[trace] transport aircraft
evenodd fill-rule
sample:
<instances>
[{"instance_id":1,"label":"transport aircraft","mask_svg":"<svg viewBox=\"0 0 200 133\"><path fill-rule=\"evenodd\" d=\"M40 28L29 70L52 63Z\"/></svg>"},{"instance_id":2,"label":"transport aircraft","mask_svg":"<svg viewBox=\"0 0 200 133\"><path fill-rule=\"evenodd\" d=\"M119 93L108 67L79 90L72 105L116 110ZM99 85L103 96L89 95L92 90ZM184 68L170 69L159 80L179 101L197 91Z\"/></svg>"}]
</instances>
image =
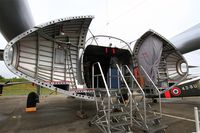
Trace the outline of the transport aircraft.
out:
<instances>
[{"instance_id":1,"label":"transport aircraft","mask_svg":"<svg viewBox=\"0 0 200 133\"><path fill-rule=\"evenodd\" d=\"M200 96L200 79L197 75L197 77L189 78L181 82L174 87L168 91L167 91L160 96L163 98L176 98L193 97ZM152 96L147 96L148 98L152 98L153 103L157 103L158 102L157 98L159 97L155 95ZM161 87L161 88L165 88L166 86L164 82ZM170 81L169 84L170 86Z\"/></svg>"},{"instance_id":2,"label":"transport aircraft","mask_svg":"<svg viewBox=\"0 0 200 133\"><path fill-rule=\"evenodd\" d=\"M200 96L200 77L196 77L196 78L189 79L184 81L180 83L176 86L171 89L170 91L163 94L162 97L170 98L175 97L185 97Z\"/></svg>"},{"instance_id":3,"label":"transport aircraft","mask_svg":"<svg viewBox=\"0 0 200 133\"><path fill-rule=\"evenodd\" d=\"M89 123L90 125L94 124L103 132L124 132L131 131L133 127L149 132L155 132L167 129L167 126L160 123L162 115L161 103L160 96L172 89L187 77L188 71L188 65L185 59L179 51L183 51L182 47L176 48L173 44L160 34L152 30L147 31L134 43L128 43L120 38L106 35L92 35L87 41L86 38L93 16L77 16L58 19L36 26L34 25L27 5L27 1L23 0L13 0L10 2L3 0L0 3L0 8L3 9L0 13L0 28L1 32L7 40L8 44L4 50L4 61L9 70L15 74L28 80L36 84L59 92L66 95L89 101L95 101L97 112L93 119ZM155 96L159 98L159 110L160 114L150 113L147 98Z\"/></svg>"},{"instance_id":4,"label":"transport aircraft","mask_svg":"<svg viewBox=\"0 0 200 133\"><path fill-rule=\"evenodd\" d=\"M92 101L96 100L96 105L99 113L92 123L98 126L103 132L131 130L130 124L138 125L143 130L158 130L167 128L162 125L158 127L145 128L151 126L155 121L148 123L146 106L139 111L139 107L135 108L132 107L146 102L146 97L150 95L152 96L159 95L169 90L183 80L187 75L187 69L181 68L188 65L181 53L166 39L154 31L150 30L143 34L136 42L133 48L126 42L118 38L105 35L101 35L93 36L85 42L87 31L93 16L79 16L55 20L32 28L22 33L15 37L9 42L4 51L4 61L7 66L13 73L41 86L54 90L67 95L86 100ZM163 82L168 84L169 78L173 81L171 85L161 90L158 89ZM146 112L142 115L138 115L139 118L134 118L133 111L140 113ZM114 108L122 112L117 114L110 110ZM142 99L138 101L132 100L137 97ZM108 119L114 119L114 122ZM101 111L105 112L102 115Z\"/></svg>"}]
</instances>

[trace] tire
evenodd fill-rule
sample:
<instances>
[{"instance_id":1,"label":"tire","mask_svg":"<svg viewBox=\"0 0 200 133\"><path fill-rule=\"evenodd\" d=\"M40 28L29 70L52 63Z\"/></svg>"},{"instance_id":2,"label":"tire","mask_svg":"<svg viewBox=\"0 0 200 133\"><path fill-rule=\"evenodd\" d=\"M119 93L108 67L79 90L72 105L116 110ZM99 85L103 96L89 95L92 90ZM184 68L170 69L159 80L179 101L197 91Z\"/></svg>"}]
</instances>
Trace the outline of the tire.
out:
<instances>
[{"instance_id":1,"label":"tire","mask_svg":"<svg viewBox=\"0 0 200 133\"><path fill-rule=\"evenodd\" d=\"M157 99L152 99L153 103L158 103Z\"/></svg>"},{"instance_id":2,"label":"tire","mask_svg":"<svg viewBox=\"0 0 200 133\"><path fill-rule=\"evenodd\" d=\"M28 94L27 101L27 108L34 107L36 107L36 103L40 102L39 101L39 97L35 92L31 92Z\"/></svg>"}]
</instances>

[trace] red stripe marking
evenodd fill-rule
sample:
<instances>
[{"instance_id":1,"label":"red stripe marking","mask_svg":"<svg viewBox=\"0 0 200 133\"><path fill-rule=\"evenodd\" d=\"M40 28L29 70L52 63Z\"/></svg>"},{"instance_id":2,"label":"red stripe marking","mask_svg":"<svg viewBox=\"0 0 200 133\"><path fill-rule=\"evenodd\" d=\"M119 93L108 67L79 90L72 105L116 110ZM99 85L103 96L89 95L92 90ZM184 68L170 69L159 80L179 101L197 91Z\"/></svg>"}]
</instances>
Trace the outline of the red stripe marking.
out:
<instances>
[{"instance_id":1,"label":"red stripe marking","mask_svg":"<svg viewBox=\"0 0 200 133\"><path fill-rule=\"evenodd\" d=\"M115 48L112 48L112 54L114 55L116 53Z\"/></svg>"},{"instance_id":2,"label":"red stripe marking","mask_svg":"<svg viewBox=\"0 0 200 133\"><path fill-rule=\"evenodd\" d=\"M171 98L171 96L170 91L167 91L163 94L165 94L165 98Z\"/></svg>"},{"instance_id":3,"label":"red stripe marking","mask_svg":"<svg viewBox=\"0 0 200 133\"><path fill-rule=\"evenodd\" d=\"M108 48L105 48L105 54L108 54Z\"/></svg>"}]
</instances>

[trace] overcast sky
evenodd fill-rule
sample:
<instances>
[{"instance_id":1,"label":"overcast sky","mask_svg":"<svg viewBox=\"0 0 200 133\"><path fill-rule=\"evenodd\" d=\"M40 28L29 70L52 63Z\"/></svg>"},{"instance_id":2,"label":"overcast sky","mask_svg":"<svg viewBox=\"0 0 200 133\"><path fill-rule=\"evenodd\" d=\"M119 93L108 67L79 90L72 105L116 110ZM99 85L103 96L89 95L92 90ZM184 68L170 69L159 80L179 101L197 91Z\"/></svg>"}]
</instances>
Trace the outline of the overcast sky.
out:
<instances>
[{"instance_id":1,"label":"overcast sky","mask_svg":"<svg viewBox=\"0 0 200 133\"><path fill-rule=\"evenodd\" d=\"M143 33L149 29L153 29L168 39L180 33L194 25L200 23L200 10L199 6L200 4L200 0L28 0L30 5L34 20L36 25L47 22L51 20L70 16L93 15L95 17L91 24L90 29L95 35L100 34L105 34L115 36L129 42L134 40L141 36ZM190 65L199 65L200 67L200 62L195 61L193 55L200 58L200 49L190 54L186 54L185 58L186 57ZM13 76L6 68L2 61L1 63L0 75L8 77ZM0 48L3 49L7 43L4 38L0 34L0 41L1 43Z\"/></svg>"}]
</instances>

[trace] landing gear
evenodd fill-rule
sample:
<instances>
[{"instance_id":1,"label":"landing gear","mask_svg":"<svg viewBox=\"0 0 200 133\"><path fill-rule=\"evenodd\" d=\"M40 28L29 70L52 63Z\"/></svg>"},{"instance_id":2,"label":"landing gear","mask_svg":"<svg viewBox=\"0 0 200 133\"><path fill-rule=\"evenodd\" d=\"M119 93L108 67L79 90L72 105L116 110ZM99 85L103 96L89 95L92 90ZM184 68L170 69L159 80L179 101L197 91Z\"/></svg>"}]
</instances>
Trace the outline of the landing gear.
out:
<instances>
[{"instance_id":1,"label":"landing gear","mask_svg":"<svg viewBox=\"0 0 200 133\"><path fill-rule=\"evenodd\" d=\"M29 93L27 100L26 112L35 112L36 110L36 104L39 103L39 96L34 92L30 92L32 93Z\"/></svg>"}]
</instances>

